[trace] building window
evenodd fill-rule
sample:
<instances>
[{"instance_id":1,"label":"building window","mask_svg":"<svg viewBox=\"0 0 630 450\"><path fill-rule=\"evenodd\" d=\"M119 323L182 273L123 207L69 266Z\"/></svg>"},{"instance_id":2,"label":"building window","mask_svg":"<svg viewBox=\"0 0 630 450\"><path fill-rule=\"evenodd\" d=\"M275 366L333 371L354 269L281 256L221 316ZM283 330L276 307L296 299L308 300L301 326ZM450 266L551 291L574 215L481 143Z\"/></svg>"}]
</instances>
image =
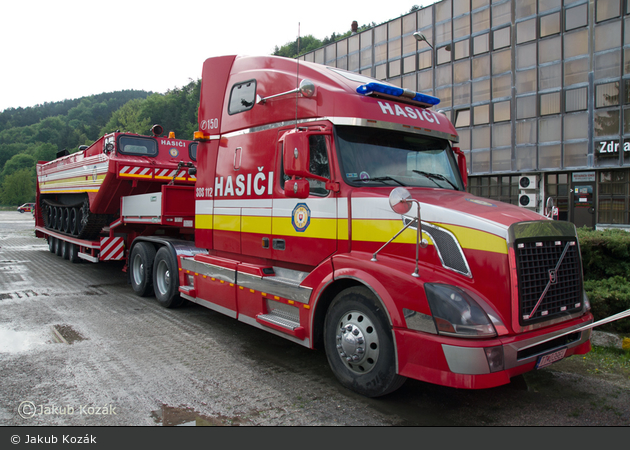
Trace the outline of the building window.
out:
<instances>
[{"instance_id":1,"label":"building window","mask_svg":"<svg viewBox=\"0 0 630 450\"><path fill-rule=\"evenodd\" d=\"M475 106L473 109L473 121L474 125L488 124L490 120L490 104Z\"/></svg>"},{"instance_id":2,"label":"building window","mask_svg":"<svg viewBox=\"0 0 630 450\"><path fill-rule=\"evenodd\" d=\"M470 109L462 109L455 111L455 127L458 128L469 127L471 123L470 118Z\"/></svg>"},{"instance_id":3,"label":"building window","mask_svg":"<svg viewBox=\"0 0 630 450\"><path fill-rule=\"evenodd\" d=\"M540 95L540 114L543 115L557 114L561 112L561 92L560 91L556 92L550 93Z\"/></svg>"},{"instance_id":4,"label":"building window","mask_svg":"<svg viewBox=\"0 0 630 450\"><path fill-rule=\"evenodd\" d=\"M619 105L620 96L619 93L619 82L610 82L612 83L600 84L595 87L596 94L595 95L595 107L598 108Z\"/></svg>"},{"instance_id":5,"label":"building window","mask_svg":"<svg viewBox=\"0 0 630 450\"><path fill-rule=\"evenodd\" d=\"M600 22L606 20L616 17L620 16L620 0L596 0L596 22Z\"/></svg>"},{"instance_id":6,"label":"building window","mask_svg":"<svg viewBox=\"0 0 630 450\"><path fill-rule=\"evenodd\" d=\"M473 51L474 55L476 55L488 52L490 48L489 43L489 35L490 34L486 33L473 38Z\"/></svg>"},{"instance_id":7,"label":"building window","mask_svg":"<svg viewBox=\"0 0 630 450\"><path fill-rule=\"evenodd\" d=\"M508 27L493 31L493 49L496 50L502 48L509 47L511 44L511 28L509 27Z\"/></svg>"},{"instance_id":8,"label":"building window","mask_svg":"<svg viewBox=\"0 0 630 450\"><path fill-rule=\"evenodd\" d=\"M437 64L439 65L452 62L451 61L451 47L450 45L446 45L437 49Z\"/></svg>"},{"instance_id":9,"label":"building window","mask_svg":"<svg viewBox=\"0 0 630 450\"><path fill-rule=\"evenodd\" d=\"M493 110L494 122L498 122L509 121L511 118L511 101L507 101L499 102L493 104Z\"/></svg>"},{"instance_id":10,"label":"building window","mask_svg":"<svg viewBox=\"0 0 630 450\"><path fill-rule=\"evenodd\" d=\"M455 60L466 58L470 56L470 44L469 39L464 39L464 40L456 42L454 45L455 55Z\"/></svg>"},{"instance_id":11,"label":"building window","mask_svg":"<svg viewBox=\"0 0 630 450\"><path fill-rule=\"evenodd\" d=\"M531 19L516 24L516 40L517 44L532 41L536 39L536 19Z\"/></svg>"},{"instance_id":12,"label":"building window","mask_svg":"<svg viewBox=\"0 0 630 450\"><path fill-rule=\"evenodd\" d=\"M598 223L609 224L626 224L630 223L628 200L629 191L628 186L628 170L621 171L603 171L599 173L598 200Z\"/></svg>"},{"instance_id":13,"label":"building window","mask_svg":"<svg viewBox=\"0 0 630 450\"><path fill-rule=\"evenodd\" d=\"M583 87L578 89L567 90L565 94L565 111L568 112L578 111L587 109L587 99L588 87Z\"/></svg>"},{"instance_id":14,"label":"building window","mask_svg":"<svg viewBox=\"0 0 630 450\"><path fill-rule=\"evenodd\" d=\"M517 115L516 119L521 119L525 118L534 117L537 115L536 103L537 95L531 95L533 96L518 97L516 100L517 109L516 113ZM533 143L534 141L530 141Z\"/></svg>"},{"instance_id":15,"label":"building window","mask_svg":"<svg viewBox=\"0 0 630 450\"><path fill-rule=\"evenodd\" d=\"M560 11L540 18L540 38L560 33L561 29L560 22Z\"/></svg>"}]
</instances>

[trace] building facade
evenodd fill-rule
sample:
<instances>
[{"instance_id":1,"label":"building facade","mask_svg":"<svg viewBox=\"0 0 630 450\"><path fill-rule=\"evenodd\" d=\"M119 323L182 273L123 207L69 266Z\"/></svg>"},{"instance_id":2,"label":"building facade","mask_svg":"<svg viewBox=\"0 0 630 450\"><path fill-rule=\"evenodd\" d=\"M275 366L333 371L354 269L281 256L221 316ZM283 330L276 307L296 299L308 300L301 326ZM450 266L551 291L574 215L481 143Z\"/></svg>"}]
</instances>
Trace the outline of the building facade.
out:
<instances>
[{"instance_id":1,"label":"building facade","mask_svg":"<svg viewBox=\"0 0 630 450\"><path fill-rule=\"evenodd\" d=\"M364 74L404 88L433 95L442 100L438 107L455 123L468 163L470 192L480 196L516 204L542 212L547 198L552 197L559 209L559 218L587 227L630 227L630 0L443 0L304 55L299 58ZM421 33L427 41L416 40L415 32Z\"/></svg>"}]
</instances>

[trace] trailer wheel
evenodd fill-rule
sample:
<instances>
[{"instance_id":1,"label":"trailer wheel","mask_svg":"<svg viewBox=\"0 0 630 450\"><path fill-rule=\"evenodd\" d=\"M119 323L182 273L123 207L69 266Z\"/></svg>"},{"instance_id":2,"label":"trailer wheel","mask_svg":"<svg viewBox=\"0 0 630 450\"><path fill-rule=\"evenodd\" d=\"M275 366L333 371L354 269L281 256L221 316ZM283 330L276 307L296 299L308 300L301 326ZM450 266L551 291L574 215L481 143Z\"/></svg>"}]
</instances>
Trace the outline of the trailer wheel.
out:
<instances>
[{"instance_id":1,"label":"trailer wheel","mask_svg":"<svg viewBox=\"0 0 630 450\"><path fill-rule=\"evenodd\" d=\"M380 305L366 287L353 287L340 292L332 302L326 316L324 327L324 340L326 355L332 370L342 385L356 392L369 397L376 397L388 394L402 386L406 379L396 373L395 360L395 352L391 329Z\"/></svg>"},{"instance_id":2,"label":"trailer wheel","mask_svg":"<svg viewBox=\"0 0 630 450\"><path fill-rule=\"evenodd\" d=\"M61 257L64 259L69 259L69 246L72 245L68 242L64 241L60 241L61 251Z\"/></svg>"},{"instance_id":3,"label":"trailer wheel","mask_svg":"<svg viewBox=\"0 0 630 450\"><path fill-rule=\"evenodd\" d=\"M179 294L178 271L177 263L170 249L166 247L161 247L156 254L153 270L153 281L156 298L161 305L167 308L175 308L181 306L183 300Z\"/></svg>"},{"instance_id":4,"label":"trailer wheel","mask_svg":"<svg viewBox=\"0 0 630 450\"><path fill-rule=\"evenodd\" d=\"M56 252L55 247L55 238L51 236L48 236L48 246L49 250L51 253L55 253Z\"/></svg>"},{"instance_id":5,"label":"trailer wheel","mask_svg":"<svg viewBox=\"0 0 630 450\"><path fill-rule=\"evenodd\" d=\"M68 249L69 255L69 260L73 263L80 263L82 259L78 256L79 252L80 249L78 245L71 243L69 243L69 251Z\"/></svg>"},{"instance_id":6,"label":"trailer wheel","mask_svg":"<svg viewBox=\"0 0 630 450\"><path fill-rule=\"evenodd\" d=\"M132 287L136 294L143 297L153 295L153 278L152 280L153 265L156 253L153 245L146 242L138 242L133 248L131 252L129 268Z\"/></svg>"},{"instance_id":7,"label":"trailer wheel","mask_svg":"<svg viewBox=\"0 0 630 450\"><path fill-rule=\"evenodd\" d=\"M62 256L62 249L64 242L61 240L57 238L55 238L55 252L57 256Z\"/></svg>"}]
</instances>

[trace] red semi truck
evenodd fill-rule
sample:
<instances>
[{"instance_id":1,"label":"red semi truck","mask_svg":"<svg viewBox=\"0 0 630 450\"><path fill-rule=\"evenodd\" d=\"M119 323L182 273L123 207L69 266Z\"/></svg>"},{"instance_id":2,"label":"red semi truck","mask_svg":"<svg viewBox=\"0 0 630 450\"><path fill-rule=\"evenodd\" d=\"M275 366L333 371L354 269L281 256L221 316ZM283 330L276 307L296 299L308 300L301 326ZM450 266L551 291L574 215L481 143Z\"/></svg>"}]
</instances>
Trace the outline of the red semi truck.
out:
<instances>
[{"instance_id":1,"label":"red semi truck","mask_svg":"<svg viewBox=\"0 0 630 450\"><path fill-rule=\"evenodd\" d=\"M399 388L407 377L457 388L487 388L509 383L511 377L590 350L591 309L583 288L581 260L575 227L570 223L550 220L527 209L475 197L466 192L467 174L464 154L457 148L458 136L448 117L432 109L440 100L339 69L282 58L227 56L207 59L203 66L196 159L195 185L181 190L191 210L180 215L194 219L194 233L166 221L140 233L129 219L133 211L148 210L152 195L122 196L121 217L128 233L125 240L131 284L138 295L154 295L163 306L176 307L186 299L310 348L324 348L332 370L342 385L366 396L380 396Z\"/></svg>"}]
</instances>

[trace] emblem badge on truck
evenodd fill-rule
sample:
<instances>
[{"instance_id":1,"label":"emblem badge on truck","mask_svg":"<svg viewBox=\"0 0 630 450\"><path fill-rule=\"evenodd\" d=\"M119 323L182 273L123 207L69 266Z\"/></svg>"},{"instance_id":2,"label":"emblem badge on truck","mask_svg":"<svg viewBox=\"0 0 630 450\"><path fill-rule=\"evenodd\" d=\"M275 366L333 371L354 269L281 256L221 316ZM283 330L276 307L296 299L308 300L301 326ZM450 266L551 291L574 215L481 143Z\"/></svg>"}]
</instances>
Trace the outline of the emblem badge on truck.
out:
<instances>
[{"instance_id":1,"label":"emblem badge on truck","mask_svg":"<svg viewBox=\"0 0 630 450\"><path fill-rule=\"evenodd\" d=\"M304 232L308 227L310 223L310 218L311 212L308 206L304 203L298 203L295 207L292 213L292 224L295 230L299 232Z\"/></svg>"}]
</instances>

